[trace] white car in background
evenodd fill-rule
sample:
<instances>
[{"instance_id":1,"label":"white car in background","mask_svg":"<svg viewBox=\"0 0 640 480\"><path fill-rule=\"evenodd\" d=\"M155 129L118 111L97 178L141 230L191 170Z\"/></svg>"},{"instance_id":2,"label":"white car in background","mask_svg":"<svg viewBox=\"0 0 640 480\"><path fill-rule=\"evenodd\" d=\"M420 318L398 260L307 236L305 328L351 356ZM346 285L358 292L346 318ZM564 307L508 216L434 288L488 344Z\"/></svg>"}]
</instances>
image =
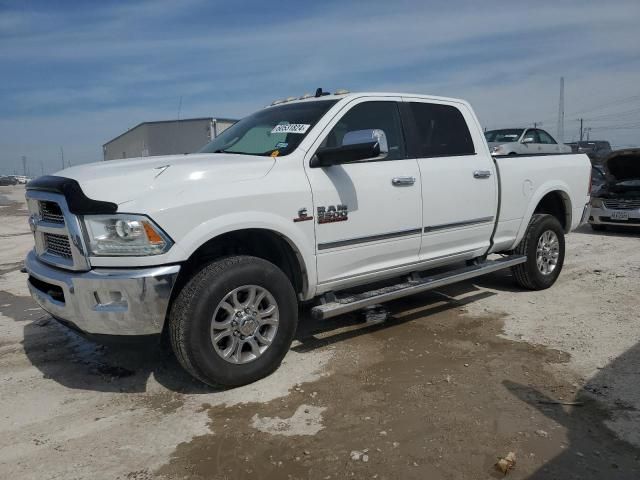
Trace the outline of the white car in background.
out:
<instances>
[{"instance_id":1,"label":"white car in background","mask_svg":"<svg viewBox=\"0 0 640 480\"><path fill-rule=\"evenodd\" d=\"M485 131L485 137L487 141L492 155L520 155L572 153L571 147L563 144L558 144L554 138L544 130L536 128L512 128L510 129L504 129Z\"/></svg>"}]
</instances>

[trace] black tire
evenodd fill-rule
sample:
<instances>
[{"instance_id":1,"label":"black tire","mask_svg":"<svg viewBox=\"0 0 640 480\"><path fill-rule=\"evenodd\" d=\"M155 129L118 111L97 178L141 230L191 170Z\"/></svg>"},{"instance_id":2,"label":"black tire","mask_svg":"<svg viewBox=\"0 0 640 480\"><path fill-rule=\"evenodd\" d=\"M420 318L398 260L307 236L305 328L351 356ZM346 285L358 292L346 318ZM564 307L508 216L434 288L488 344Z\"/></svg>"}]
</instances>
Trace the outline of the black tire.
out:
<instances>
[{"instance_id":1,"label":"black tire","mask_svg":"<svg viewBox=\"0 0 640 480\"><path fill-rule=\"evenodd\" d=\"M517 255L523 255L527 256L526 262L511 268L516 281L520 287L531 290L542 290L548 288L554 284L558 277L563 267L565 252L565 248L564 231L558 220L553 216L545 214L534 214L528 226L524 237L513 253ZM548 231L553 232L556 236L558 241L559 253L555 267L550 273L542 273L537 264L537 251L538 243L542 235Z\"/></svg>"},{"instance_id":2,"label":"black tire","mask_svg":"<svg viewBox=\"0 0 640 480\"><path fill-rule=\"evenodd\" d=\"M593 231L597 231L598 232L607 230L605 225L597 224L590 224L591 227Z\"/></svg>"},{"instance_id":3,"label":"black tire","mask_svg":"<svg viewBox=\"0 0 640 480\"><path fill-rule=\"evenodd\" d=\"M169 321L169 330L172 349L183 368L199 380L209 385L238 386L251 383L269 375L277 369L288 351L296 332L298 317L298 307L295 292L287 276L275 265L265 260L249 256L233 256L214 261L196 273L185 285L175 298L170 310ZM247 363L231 363L223 358L215 351L211 336L211 324L216 309L225 296L235 289L245 285L254 285L266 289L276 301L279 314L278 326L271 344L261 355Z\"/></svg>"}]
</instances>

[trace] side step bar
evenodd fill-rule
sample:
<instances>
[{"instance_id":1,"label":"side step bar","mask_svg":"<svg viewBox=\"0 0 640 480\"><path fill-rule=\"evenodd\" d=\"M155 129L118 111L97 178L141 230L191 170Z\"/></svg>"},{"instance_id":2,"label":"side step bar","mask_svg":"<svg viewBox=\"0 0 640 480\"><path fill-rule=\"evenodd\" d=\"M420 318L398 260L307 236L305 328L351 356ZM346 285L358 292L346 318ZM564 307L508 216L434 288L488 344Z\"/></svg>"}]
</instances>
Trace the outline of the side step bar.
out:
<instances>
[{"instance_id":1,"label":"side step bar","mask_svg":"<svg viewBox=\"0 0 640 480\"><path fill-rule=\"evenodd\" d=\"M434 275L422 277L379 289L332 299L333 300L311 308L312 318L320 320L330 318L370 306L459 282L524 263L528 258L523 255L506 257L498 260L487 261L481 264L469 266Z\"/></svg>"}]
</instances>

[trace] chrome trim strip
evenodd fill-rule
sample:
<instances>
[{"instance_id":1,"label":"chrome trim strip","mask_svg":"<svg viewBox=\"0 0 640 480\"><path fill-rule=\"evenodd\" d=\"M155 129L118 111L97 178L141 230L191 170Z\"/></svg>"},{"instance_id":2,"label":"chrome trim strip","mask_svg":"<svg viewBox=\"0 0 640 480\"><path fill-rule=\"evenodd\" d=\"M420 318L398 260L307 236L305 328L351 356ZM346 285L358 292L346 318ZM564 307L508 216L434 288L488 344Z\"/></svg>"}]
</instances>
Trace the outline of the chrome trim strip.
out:
<instances>
[{"instance_id":1,"label":"chrome trim strip","mask_svg":"<svg viewBox=\"0 0 640 480\"><path fill-rule=\"evenodd\" d=\"M340 240L332 242L320 243L318 245L318 250L323 250L345 246L365 243L382 240L413 235L421 233L422 229L418 228L407 230L387 233L355 238L351 239Z\"/></svg>"},{"instance_id":2,"label":"chrome trim strip","mask_svg":"<svg viewBox=\"0 0 640 480\"><path fill-rule=\"evenodd\" d=\"M495 216L490 216L488 217L484 217L461 222L457 222L432 226L424 227L424 233L441 230L461 227L482 224L486 223L493 222Z\"/></svg>"}]
</instances>

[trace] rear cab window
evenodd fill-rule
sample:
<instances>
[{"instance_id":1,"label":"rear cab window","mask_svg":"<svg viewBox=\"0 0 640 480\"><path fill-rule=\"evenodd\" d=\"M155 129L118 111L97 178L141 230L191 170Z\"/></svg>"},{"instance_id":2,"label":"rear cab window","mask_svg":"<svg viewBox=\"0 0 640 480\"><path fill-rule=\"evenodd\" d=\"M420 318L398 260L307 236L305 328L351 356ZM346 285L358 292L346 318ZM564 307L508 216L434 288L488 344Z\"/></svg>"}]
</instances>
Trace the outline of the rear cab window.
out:
<instances>
[{"instance_id":1,"label":"rear cab window","mask_svg":"<svg viewBox=\"0 0 640 480\"><path fill-rule=\"evenodd\" d=\"M470 130L462 113L457 107L451 105L420 102L406 102L404 106L409 140L408 143L410 156L418 158L475 155L476 151Z\"/></svg>"}]
</instances>

